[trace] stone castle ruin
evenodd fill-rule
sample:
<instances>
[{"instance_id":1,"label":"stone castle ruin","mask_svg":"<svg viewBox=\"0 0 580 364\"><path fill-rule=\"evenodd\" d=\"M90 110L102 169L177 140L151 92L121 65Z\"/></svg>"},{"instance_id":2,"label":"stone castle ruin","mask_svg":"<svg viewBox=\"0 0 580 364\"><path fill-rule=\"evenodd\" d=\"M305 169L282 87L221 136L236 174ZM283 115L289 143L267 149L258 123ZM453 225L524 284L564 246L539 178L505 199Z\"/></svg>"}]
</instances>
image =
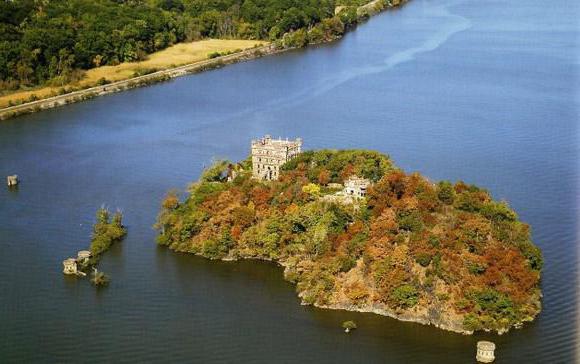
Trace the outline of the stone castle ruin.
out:
<instances>
[{"instance_id":1,"label":"stone castle ruin","mask_svg":"<svg viewBox=\"0 0 580 364\"><path fill-rule=\"evenodd\" d=\"M367 188L372 183L368 179L356 176L357 175L352 175L345 180L343 194L348 196L352 196L356 198L362 198L366 196Z\"/></svg>"},{"instance_id":2,"label":"stone castle ruin","mask_svg":"<svg viewBox=\"0 0 580 364\"><path fill-rule=\"evenodd\" d=\"M270 135L257 140L252 140L251 147L253 178L272 181L278 179L280 167L285 163L301 153L302 139L300 138L293 140L272 139Z\"/></svg>"}]
</instances>

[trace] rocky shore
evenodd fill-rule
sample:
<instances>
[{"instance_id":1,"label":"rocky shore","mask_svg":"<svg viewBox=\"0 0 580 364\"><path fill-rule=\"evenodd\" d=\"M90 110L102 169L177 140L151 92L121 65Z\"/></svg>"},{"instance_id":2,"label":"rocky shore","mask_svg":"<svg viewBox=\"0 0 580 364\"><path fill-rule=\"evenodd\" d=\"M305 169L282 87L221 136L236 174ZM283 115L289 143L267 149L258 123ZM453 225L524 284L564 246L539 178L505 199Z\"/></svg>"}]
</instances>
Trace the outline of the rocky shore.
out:
<instances>
[{"instance_id":1,"label":"rocky shore","mask_svg":"<svg viewBox=\"0 0 580 364\"><path fill-rule=\"evenodd\" d=\"M417 306L409 310L395 310L380 302L359 305L353 304L347 300L334 302L327 304L322 304L317 302L311 303L305 301L306 291L298 291L297 295L301 300L301 304L307 306L311 305L317 308L348 311L364 313L371 313L392 318L400 321L418 323L424 325L431 325L443 330L465 335L472 335L475 331L465 329L463 322L463 316L454 313L453 310L446 310L441 305L421 306ZM229 262L235 262L241 259L249 259L275 263L283 268L285 279L291 281L288 277L291 276L293 269L288 261L271 259L260 257L229 255L218 260ZM525 322L533 321L533 318L514 324L513 328L520 329ZM500 336L510 331L508 328L494 331ZM541 294L538 295L536 304L541 307ZM205 257L204 254L196 253L197 256ZM492 332L495 330L482 330L486 332Z\"/></svg>"}]
</instances>

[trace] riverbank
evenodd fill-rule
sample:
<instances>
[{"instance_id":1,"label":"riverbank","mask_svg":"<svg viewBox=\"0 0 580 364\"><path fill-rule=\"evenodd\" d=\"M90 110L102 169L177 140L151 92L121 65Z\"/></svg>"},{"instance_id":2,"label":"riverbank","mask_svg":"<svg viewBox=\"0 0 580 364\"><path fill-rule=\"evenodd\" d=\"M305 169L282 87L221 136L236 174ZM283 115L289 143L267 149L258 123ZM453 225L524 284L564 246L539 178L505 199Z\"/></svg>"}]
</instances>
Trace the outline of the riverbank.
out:
<instances>
[{"instance_id":1,"label":"riverbank","mask_svg":"<svg viewBox=\"0 0 580 364\"><path fill-rule=\"evenodd\" d=\"M88 100L96 97L169 80L173 78L222 67L226 65L249 60L284 51L271 45L266 45L237 53L218 57L177 67L155 72L149 74L107 84L93 87L60 95L5 108L0 110L0 121L20 115L31 113L72 103Z\"/></svg>"},{"instance_id":2,"label":"riverbank","mask_svg":"<svg viewBox=\"0 0 580 364\"><path fill-rule=\"evenodd\" d=\"M454 313L451 311L443 312L441 307L435 310L431 307L417 307L414 312L405 311L398 312L384 304L378 303L370 304L362 306L346 302L342 303L338 302L327 304L323 304L316 302L312 303L307 301L305 291L297 291L302 305L307 306L311 305L322 309L339 310L363 313L371 313L392 318L400 321L416 323L428 326L433 326L439 329L463 335L474 335L474 330L465 329L462 316ZM225 262L235 262L243 259L274 263L284 269L284 276L286 280L293 275L292 267L286 260L279 260L269 259L262 257L238 257L229 256L218 259ZM483 332L494 332L501 335L509 332L511 328L503 328L498 330L484 329ZM522 328L524 323L533 321L533 317L519 321L512 327L518 329ZM541 308L541 294L538 294L535 298L537 306ZM203 253L194 253L194 255L206 258Z\"/></svg>"},{"instance_id":3,"label":"riverbank","mask_svg":"<svg viewBox=\"0 0 580 364\"><path fill-rule=\"evenodd\" d=\"M299 31L288 33L277 42L231 54L224 55L176 67L165 69L143 75L59 95L32 101L0 109L0 121L21 115L36 112L90 99L96 97L169 80L173 78L218 68L228 65L282 52L312 44L319 44L333 41L341 38L344 33L324 38L316 38L309 33L305 41L297 40L301 35ZM369 17L375 15L383 10L399 6L407 1L391 0L374 0L356 9L357 18L355 24L364 21ZM349 27L344 30L348 31Z\"/></svg>"},{"instance_id":4,"label":"riverbank","mask_svg":"<svg viewBox=\"0 0 580 364\"><path fill-rule=\"evenodd\" d=\"M306 292L297 291L302 305L307 306L311 305L315 307L323 309L340 310L364 313L371 313L392 318L400 321L417 323L424 325L431 325L443 330L465 335L473 335L474 330L466 330L463 326L463 318L459 315L450 315L444 318L439 311L435 316L427 307L420 307L414 312L403 312L399 313L383 304L377 303L362 306L350 303L336 303L322 304L317 302L311 303L306 300ZM275 260L258 257L247 257L237 258L229 256L219 259L228 262L234 262L240 259L249 259L275 263L284 270L284 276L286 280L293 275L293 267L284 260ZM507 332L508 330L497 331L500 335ZM205 257L200 252L196 256Z\"/></svg>"},{"instance_id":5,"label":"riverbank","mask_svg":"<svg viewBox=\"0 0 580 364\"><path fill-rule=\"evenodd\" d=\"M232 54L253 48L266 45L270 42L252 40L234 39L206 39L197 41L178 43L156 52L149 54L146 59L132 62L125 62L115 65L104 65L77 72L79 75L74 78L79 80L62 83L54 83L25 90L19 90L0 93L0 108L18 105L28 102L44 99L111 83L125 80L159 71L165 70L199 62L219 56Z\"/></svg>"}]
</instances>

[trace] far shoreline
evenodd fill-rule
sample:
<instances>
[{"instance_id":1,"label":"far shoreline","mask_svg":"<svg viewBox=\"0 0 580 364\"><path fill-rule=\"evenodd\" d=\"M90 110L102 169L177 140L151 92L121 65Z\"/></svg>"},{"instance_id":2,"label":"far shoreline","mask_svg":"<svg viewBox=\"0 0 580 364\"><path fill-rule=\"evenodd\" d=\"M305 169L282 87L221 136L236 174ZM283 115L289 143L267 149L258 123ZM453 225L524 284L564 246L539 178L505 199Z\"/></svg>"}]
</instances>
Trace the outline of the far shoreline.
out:
<instances>
[{"instance_id":1,"label":"far shoreline","mask_svg":"<svg viewBox=\"0 0 580 364\"><path fill-rule=\"evenodd\" d=\"M130 78L102 85L92 87L59 95L28 102L0 109L0 121L6 120L15 117L82 101L89 100L96 97L162 82L178 77L220 68L226 65L233 64L284 52L299 48L297 47L279 47L275 42L234 53L161 70L148 74ZM356 9L359 15L373 16L383 11L403 5L407 0L398 1L394 3L387 0L374 0ZM341 38L344 34L326 41L306 44L306 46L332 42ZM352 29L345 29L345 35Z\"/></svg>"}]
</instances>

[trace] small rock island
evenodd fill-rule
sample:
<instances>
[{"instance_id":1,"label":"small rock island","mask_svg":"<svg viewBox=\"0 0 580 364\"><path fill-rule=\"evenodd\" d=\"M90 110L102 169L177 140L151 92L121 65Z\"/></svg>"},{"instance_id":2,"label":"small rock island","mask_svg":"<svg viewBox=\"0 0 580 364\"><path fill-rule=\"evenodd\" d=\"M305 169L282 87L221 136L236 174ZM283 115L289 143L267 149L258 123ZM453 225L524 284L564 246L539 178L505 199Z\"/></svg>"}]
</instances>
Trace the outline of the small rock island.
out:
<instances>
[{"instance_id":1,"label":"small rock island","mask_svg":"<svg viewBox=\"0 0 580 364\"><path fill-rule=\"evenodd\" d=\"M251 158L236 164L221 160L205 170L199 180L190 186L188 196L182 203L175 192L170 192L163 202L156 226L159 231L158 243L176 251L196 254L212 259L257 259L275 261L284 267L284 278L294 283L303 303L325 308L375 313L466 334L481 330L503 333L535 318L541 310L540 276L543 262L541 251L530 241L530 229L505 202L494 201L486 190L463 182L432 182L418 173L408 174L396 167L388 156L373 151L359 150L336 150L302 151L302 140L277 140L267 136L252 142Z\"/></svg>"}]
</instances>

